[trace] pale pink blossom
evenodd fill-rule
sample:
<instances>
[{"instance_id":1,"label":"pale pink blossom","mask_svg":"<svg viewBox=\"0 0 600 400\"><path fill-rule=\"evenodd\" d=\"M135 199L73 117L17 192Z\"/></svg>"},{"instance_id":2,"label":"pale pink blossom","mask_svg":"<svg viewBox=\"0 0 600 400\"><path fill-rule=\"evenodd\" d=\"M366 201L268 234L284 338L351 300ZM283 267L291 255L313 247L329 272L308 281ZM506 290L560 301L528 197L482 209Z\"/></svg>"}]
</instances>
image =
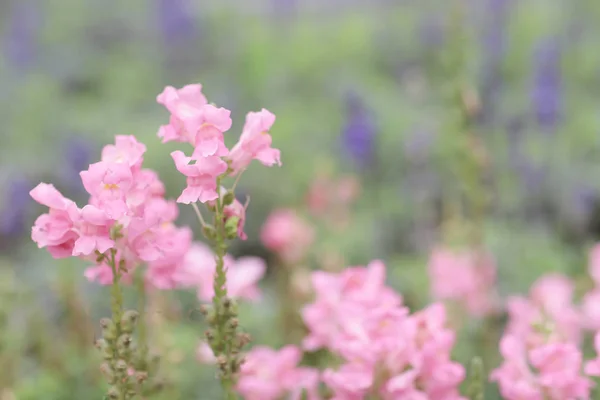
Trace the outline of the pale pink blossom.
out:
<instances>
[{"instance_id":1,"label":"pale pink blossom","mask_svg":"<svg viewBox=\"0 0 600 400\"><path fill-rule=\"evenodd\" d=\"M192 117L207 103L206 97L202 93L202 86L199 84L187 85L180 89L176 89L171 86L165 87L162 93L157 96L157 102L165 106L171 114L170 123L161 127L157 135L162 138L164 143L170 141L188 142L194 145L196 141L195 132L188 132L185 128L182 120Z\"/></svg>"},{"instance_id":2,"label":"pale pink blossom","mask_svg":"<svg viewBox=\"0 0 600 400\"><path fill-rule=\"evenodd\" d=\"M159 246L160 257L147 263L146 281L155 288L162 289L174 289L178 287L179 283L177 277L180 269L184 267L187 255L192 245L193 233L188 227L183 227L179 228L172 224L166 224L161 227L160 236L160 248Z\"/></svg>"},{"instance_id":3,"label":"pale pink blossom","mask_svg":"<svg viewBox=\"0 0 600 400\"><path fill-rule=\"evenodd\" d=\"M318 371L298 366L302 353L297 347L289 345L277 351L263 346L254 347L246 356L245 362L241 365L240 378L235 389L247 400L277 400L282 399L299 400L305 390L309 400L319 400L318 389L319 376Z\"/></svg>"},{"instance_id":4,"label":"pale pink blossom","mask_svg":"<svg viewBox=\"0 0 600 400\"><path fill-rule=\"evenodd\" d=\"M29 192L34 200L43 205L49 207L49 212L41 215L37 218L32 229L32 240L37 244L39 248L46 248L51 255L55 258L64 258L72 256L74 245L79 236L74 229L73 221L68 210L77 208L74 202L66 198L51 184L41 183Z\"/></svg>"},{"instance_id":5,"label":"pale pink blossom","mask_svg":"<svg viewBox=\"0 0 600 400\"><path fill-rule=\"evenodd\" d=\"M280 151L271 147L272 138L269 132L275 121L275 115L263 108L260 112L251 112L247 114L245 124L242 133L238 142L232 149L228 157L231 163L232 175L235 175L242 171L255 159L259 161L266 166L271 166L276 164L281 166L280 155Z\"/></svg>"},{"instance_id":6,"label":"pale pink blossom","mask_svg":"<svg viewBox=\"0 0 600 400\"><path fill-rule=\"evenodd\" d=\"M231 129L232 121L230 117L231 111L224 108L218 108L212 105L208 104L202 107L194 114L184 119L183 122L185 129L192 134L195 138L194 144L195 148L193 157L199 158L210 156L226 156L229 152L224 143L223 133Z\"/></svg>"},{"instance_id":7,"label":"pale pink blossom","mask_svg":"<svg viewBox=\"0 0 600 400\"><path fill-rule=\"evenodd\" d=\"M186 287L197 287L199 300L210 301L214 294L213 286L216 269L215 254L205 245L196 241L186 255L184 265L178 270L176 279L179 285ZM241 257L236 260L228 254L224 260L226 271L228 296L232 298L241 298L253 301L260 299L260 293L257 284L266 271L265 261L257 257Z\"/></svg>"},{"instance_id":8,"label":"pale pink blossom","mask_svg":"<svg viewBox=\"0 0 600 400\"><path fill-rule=\"evenodd\" d=\"M209 344L204 341L201 341L197 348L196 354L196 358L200 363L207 364L212 364L216 363L216 358L214 355L214 353L210 347Z\"/></svg>"},{"instance_id":9,"label":"pale pink blossom","mask_svg":"<svg viewBox=\"0 0 600 400\"><path fill-rule=\"evenodd\" d=\"M301 261L306 255L313 243L315 238L315 233L313 228L292 209L278 209L271 213L261 229L261 239L266 248L274 252L286 263L292 264Z\"/></svg>"},{"instance_id":10,"label":"pale pink blossom","mask_svg":"<svg viewBox=\"0 0 600 400\"><path fill-rule=\"evenodd\" d=\"M584 295L581 305L582 321L584 328L594 331L600 330L600 288L597 288L589 292Z\"/></svg>"},{"instance_id":11,"label":"pale pink blossom","mask_svg":"<svg viewBox=\"0 0 600 400\"><path fill-rule=\"evenodd\" d=\"M472 315L480 318L497 310L494 287L496 280L496 268L493 260L489 254L479 253L464 250L460 251L448 248L438 247L431 252L428 267L433 297L438 300L452 300L458 302Z\"/></svg>"},{"instance_id":12,"label":"pale pink blossom","mask_svg":"<svg viewBox=\"0 0 600 400\"><path fill-rule=\"evenodd\" d=\"M107 145L103 148L101 161L109 163L125 164L135 171L140 169L143 162L143 155L146 151L146 146L142 143L138 142L135 136L117 135L115 138L115 144Z\"/></svg>"},{"instance_id":13,"label":"pale pink blossom","mask_svg":"<svg viewBox=\"0 0 600 400\"><path fill-rule=\"evenodd\" d=\"M197 159L195 164L191 164L193 158L185 156L183 152L179 151L173 151L171 155L175 163L177 170L187 177L187 186L177 200L178 202L188 204L199 201L204 203L218 198L216 178L226 172L227 168L227 164L219 157L213 156Z\"/></svg>"},{"instance_id":14,"label":"pale pink blossom","mask_svg":"<svg viewBox=\"0 0 600 400\"><path fill-rule=\"evenodd\" d=\"M121 163L106 162L102 161L94 164L91 164L87 170L80 173L83 184L86 190L96 200L93 204L103 209L109 217L117 219L123 216L127 213L128 209L126 201L126 195L133 184L133 176L129 166Z\"/></svg>"},{"instance_id":15,"label":"pale pink blossom","mask_svg":"<svg viewBox=\"0 0 600 400\"><path fill-rule=\"evenodd\" d=\"M109 218L103 210L91 205L85 205L82 209L70 208L70 215L73 221L74 229L78 233L78 238L75 242L73 252L73 256L88 256L94 254L96 251L102 254L115 246L115 242L110 236L110 230L113 221Z\"/></svg>"},{"instance_id":16,"label":"pale pink blossom","mask_svg":"<svg viewBox=\"0 0 600 400\"><path fill-rule=\"evenodd\" d=\"M507 309L509 316L509 322L507 326L507 332L527 341L528 345L536 345L544 341L547 335L561 339L579 343L581 336L581 315L572 302L573 290L573 283L566 277L559 274L549 274L537 280L531 288L529 298L518 296L512 296L507 301Z\"/></svg>"}]
</instances>

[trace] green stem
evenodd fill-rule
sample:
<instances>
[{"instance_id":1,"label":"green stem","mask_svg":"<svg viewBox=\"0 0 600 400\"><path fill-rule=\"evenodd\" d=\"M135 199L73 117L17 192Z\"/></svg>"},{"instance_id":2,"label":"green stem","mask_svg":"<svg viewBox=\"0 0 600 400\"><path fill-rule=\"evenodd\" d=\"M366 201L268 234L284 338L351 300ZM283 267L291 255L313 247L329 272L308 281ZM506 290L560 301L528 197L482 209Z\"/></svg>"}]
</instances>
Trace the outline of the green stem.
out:
<instances>
[{"instance_id":1,"label":"green stem","mask_svg":"<svg viewBox=\"0 0 600 400\"><path fill-rule=\"evenodd\" d=\"M215 246L215 255L216 265L215 276L213 286L214 291L213 304L216 314L216 330L215 334L218 339L218 345L215 354L225 356L228 361L231 357L231 341L228 335L227 329L228 317L222 313L224 301L227 299L226 276L226 271L224 261L227 249L223 200L220 193L216 201L214 226L216 231ZM224 394L225 400L235 400L236 396L233 389L234 383L231 374L221 372L220 377L221 384ZM220 188L221 179L217 177L217 188Z\"/></svg>"},{"instance_id":2,"label":"green stem","mask_svg":"<svg viewBox=\"0 0 600 400\"><path fill-rule=\"evenodd\" d=\"M113 284L111 288L111 299L112 319L115 329L115 339L111 340L110 343L113 355L111 362L112 371L116 371L116 365L119 358L118 350L116 342L122 333L121 326L121 321L123 314L123 303L121 287L119 283L120 279L120 272L116 262L116 249L111 249L108 261L113 273ZM119 400L126 400L127 384L127 380L117 379L116 384L120 396Z\"/></svg>"},{"instance_id":3,"label":"green stem","mask_svg":"<svg viewBox=\"0 0 600 400\"><path fill-rule=\"evenodd\" d=\"M139 299L138 305L139 313L139 320L137 324L138 338L138 344L140 353L139 358L144 363L144 367L147 368L148 345L146 319L146 305L147 301L145 281L141 273L137 275L137 288Z\"/></svg>"}]
</instances>

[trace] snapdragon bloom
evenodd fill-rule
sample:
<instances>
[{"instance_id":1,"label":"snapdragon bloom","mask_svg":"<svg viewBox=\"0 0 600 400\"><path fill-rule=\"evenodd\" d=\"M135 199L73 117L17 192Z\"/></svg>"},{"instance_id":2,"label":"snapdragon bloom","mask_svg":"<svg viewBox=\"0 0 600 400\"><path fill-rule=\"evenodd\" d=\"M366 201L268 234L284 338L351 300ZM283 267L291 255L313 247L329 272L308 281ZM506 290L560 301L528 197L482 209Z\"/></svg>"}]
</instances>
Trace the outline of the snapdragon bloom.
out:
<instances>
[{"instance_id":1,"label":"snapdragon bloom","mask_svg":"<svg viewBox=\"0 0 600 400\"><path fill-rule=\"evenodd\" d=\"M47 248L51 255L57 258L76 256L95 263L86 270L85 275L89 280L107 285L113 282L113 270L108 261L114 251L116 266L123 282L130 282L132 271L143 263L147 264L145 276L147 284L162 289L175 287L174 277L180 268L191 245L191 231L187 228L179 228L174 223L178 213L175 203L164 199L164 186L154 171L142 168L144 154L146 147L132 136L116 136L115 144L107 145L102 152L102 161L93 164L80 174L84 186L91 196L88 204L80 208L71 200L64 198L52 185L41 183L29 193L33 199L49 208L49 212L40 216L32 229L32 239L41 247Z\"/></svg>"},{"instance_id":2,"label":"snapdragon bloom","mask_svg":"<svg viewBox=\"0 0 600 400\"><path fill-rule=\"evenodd\" d=\"M337 369L324 370L323 380L334 393L334 399L362 399L372 395L387 400L403 398L427 399L431 398L454 400L463 399L457 390L465 375L463 367L449 358L455 339L454 332L446 327L446 313L443 305L435 304L413 315L402 304L402 297L385 285L385 267L381 261L374 261L367 267L354 267L337 274L314 272L312 277L317 299L303 310L303 318L310 332L303 344L308 351L324 347L342 358L343 364Z\"/></svg>"},{"instance_id":3,"label":"snapdragon bloom","mask_svg":"<svg viewBox=\"0 0 600 400\"><path fill-rule=\"evenodd\" d=\"M581 338L581 315L573 304L573 284L568 278L559 274L549 274L537 280L531 288L529 298L518 296L512 296L507 301L507 309L509 316L509 321L507 327L507 333L522 339L529 345L535 346L546 341L545 335L550 335L555 339L568 341L578 344Z\"/></svg>"},{"instance_id":4,"label":"snapdragon bloom","mask_svg":"<svg viewBox=\"0 0 600 400\"><path fill-rule=\"evenodd\" d=\"M275 115L263 108L260 112L251 112L247 114L245 124L242 133L238 142L232 149L228 157L231 163L232 175L236 175L242 171L250 164L253 159L260 161L264 166L271 166L277 164L281 167L280 155L280 151L271 147L272 139L269 133L270 129L275 121Z\"/></svg>"},{"instance_id":5,"label":"snapdragon bloom","mask_svg":"<svg viewBox=\"0 0 600 400\"><path fill-rule=\"evenodd\" d=\"M315 234L314 229L292 209L278 209L271 213L261 229L261 239L266 248L277 254L284 262L293 264L302 260L313 243Z\"/></svg>"},{"instance_id":6,"label":"snapdragon bloom","mask_svg":"<svg viewBox=\"0 0 600 400\"><path fill-rule=\"evenodd\" d=\"M191 247L184 260L183 265L177 273L176 280L181 287L195 287L198 291L198 298L203 301L210 301L214 294L213 283L216 270L215 255L209 247L197 241ZM260 298L260 292L257 286L258 281L262 278L266 270L265 261L257 257L241 257L236 260L227 254L224 260L227 279L226 286L229 298L242 298L248 300L255 301Z\"/></svg>"},{"instance_id":7,"label":"snapdragon bloom","mask_svg":"<svg viewBox=\"0 0 600 400\"><path fill-rule=\"evenodd\" d=\"M500 345L500 350L504 360L501 366L492 372L490 376L491 380L497 382L503 398L507 400L540 400L545 399L554 400L577 399L588 399L591 385L590 380L582 375L581 371L582 363L582 354L574 343L550 340L545 343L528 346L521 338L507 333L502 339Z\"/></svg>"},{"instance_id":8,"label":"snapdragon bloom","mask_svg":"<svg viewBox=\"0 0 600 400\"><path fill-rule=\"evenodd\" d=\"M199 201L204 203L218 198L216 178L227 170L227 165L221 158L214 156L195 159L192 157L186 157L184 153L180 151L173 151L171 155L175 163L177 170L187 177L187 186L177 200L178 202L188 204Z\"/></svg>"},{"instance_id":9,"label":"snapdragon bloom","mask_svg":"<svg viewBox=\"0 0 600 400\"><path fill-rule=\"evenodd\" d=\"M236 389L246 400L277 400L281 399L292 400L300 400L305 392L307 400L319 400L318 390L319 375L318 371L310 368L298 367L301 357L301 352L297 347L289 345L277 351L263 346L254 347L247 355L241 367L240 376Z\"/></svg>"},{"instance_id":10,"label":"snapdragon bloom","mask_svg":"<svg viewBox=\"0 0 600 400\"><path fill-rule=\"evenodd\" d=\"M479 317L492 313L496 310L494 294L494 286L496 279L496 270L493 260L489 254L481 254L471 251L460 251L442 247L438 247L431 252L428 268L431 282L431 290L434 298L438 300L453 300L464 306L467 311L472 315Z\"/></svg>"}]
</instances>

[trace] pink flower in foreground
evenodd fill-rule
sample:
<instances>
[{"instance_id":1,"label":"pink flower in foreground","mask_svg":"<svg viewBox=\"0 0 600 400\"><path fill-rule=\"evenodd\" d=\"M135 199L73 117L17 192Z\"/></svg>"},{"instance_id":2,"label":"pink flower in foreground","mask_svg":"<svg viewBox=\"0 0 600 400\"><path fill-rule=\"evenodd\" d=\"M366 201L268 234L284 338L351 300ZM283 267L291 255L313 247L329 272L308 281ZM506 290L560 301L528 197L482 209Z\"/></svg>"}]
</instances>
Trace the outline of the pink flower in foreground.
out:
<instances>
[{"instance_id":1,"label":"pink flower in foreground","mask_svg":"<svg viewBox=\"0 0 600 400\"><path fill-rule=\"evenodd\" d=\"M478 255L474 252L466 251L458 251L446 248L435 248L431 254L428 267L432 286L433 298L440 300L454 300L463 305L470 314L480 317L495 311L496 307L494 295L494 287L496 279L496 269L492 258L487 254Z\"/></svg>"},{"instance_id":2,"label":"pink flower in foreground","mask_svg":"<svg viewBox=\"0 0 600 400\"><path fill-rule=\"evenodd\" d=\"M261 230L261 239L266 248L278 254L285 263L295 263L301 261L306 254L313 243L315 234L313 228L292 209L280 209L272 212L264 224Z\"/></svg>"},{"instance_id":3,"label":"pink flower in foreground","mask_svg":"<svg viewBox=\"0 0 600 400\"><path fill-rule=\"evenodd\" d=\"M75 208L70 211L74 226L74 230L78 233L78 238L75 242L73 252L73 256L86 256L94 254L97 251L102 254L114 246L115 242L110 237L110 230L113 221L109 218L103 210L91 205L86 205L80 210Z\"/></svg>"},{"instance_id":4,"label":"pink flower in foreground","mask_svg":"<svg viewBox=\"0 0 600 400\"><path fill-rule=\"evenodd\" d=\"M30 196L37 202L50 208L49 212L38 217L36 220L32 229L32 240L37 244L39 248L46 248L54 258L64 258L72 256L73 248L78 237L74 229L73 222L69 210L78 208L74 202L66 198L51 184L41 183L30 191Z\"/></svg>"},{"instance_id":5,"label":"pink flower in foreground","mask_svg":"<svg viewBox=\"0 0 600 400\"><path fill-rule=\"evenodd\" d=\"M231 129L232 121L230 117L231 112L224 108L218 108L212 105L207 104L199 109L194 115L183 120L184 125L186 130L195 136L195 148L193 156L197 158L211 156L226 156L229 152L224 143L223 133Z\"/></svg>"},{"instance_id":6,"label":"pink flower in foreground","mask_svg":"<svg viewBox=\"0 0 600 400\"><path fill-rule=\"evenodd\" d=\"M280 151L271 147L272 140L269 131L275 121L275 115L263 108L260 112L251 112L247 114L245 124L242 133L238 142L232 149L228 157L231 162L232 175L236 175L243 170L255 159L261 162L263 165L270 166L277 164L281 167L280 155Z\"/></svg>"},{"instance_id":7,"label":"pink flower in foreground","mask_svg":"<svg viewBox=\"0 0 600 400\"><path fill-rule=\"evenodd\" d=\"M112 218L116 219L125 215L128 209L125 199L127 193L133 184L133 178L131 170L128 165L101 161L89 166L88 170L84 171L80 173L83 184L86 190L95 200L93 204L103 209Z\"/></svg>"},{"instance_id":8,"label":"pink flower in foreground","mask_svg":"<svg viewBox=\"0 0 600 400\"><path fill-rule=\"evenodd\" d=\"M216 178L227 171L227 165L221 158L214 156L197 159L190 157L186 157L182 151L173 151L171 155L175 163L177 170L187 177L187 186L177 200L178 202L188 204L199 201L204 203L218 198ZM197 162L191 165L192 160Z\"/></svg>"},{"instance_id":9,"label":"pink flower in foreground","mask_svg":"<svg viewBox=\"0 0 600 400\"><path fill-rule=\"evenodd\" d=\"M529 298L514 296L507 300L507 309L509 316L509 322L507 328L507 332L525 340L530 345L537 345L546 341L545 336L550 335L555 338L579 343L581 336L581 317L578 311L572 303L573 289L573 284L567 277L557 274L549 274L536 281L531 289ZM545 330L550 332L540 332L540 327Z\"/></svg>"},{"instance_id":10,"label":"pink flower in foreground","mask_svg":"<svg viewBox=\"0 0 600 400\"><path fill-rule=\"evenodd\" d=\"M190 132L185 129L183 121L188 118L193 118L207 102L206 98L202 93L202 86L199 84L187 85L180 89L176 89L171 86L165 87L162 93L157 96L157 102L165 106L171 114L170 123L161 127L157 135L163 139L163 143L171 141L188 142L195 146L196 138L195 132Z\"/></svg>"},{"instance_id":11,"label":"pink flower in foreground","mask_svg":"<svg viewBox=\"0 0 600 400\"><path fill-rule=\"evenodd\" d=\"M209 247L196 241L186 255L183 267L178 271L176 280L183 287L198 287L198 298L203 301L210 301L214 294L213 288L214 276L216 269L215 255ZM236 260L228 255L224 259L226 270L228 296L232 298L241 298L249 300L259 300L260 292L256 285L266 271L266 265L263 259L255 257L241 257Z\"/></svg>"},{"instance_id":12,"label":"pink flower in foreground","mask_svg":"<svg viewBox=\"0 0 600 400\"><path fill-rule=\"evenodd\" d=\"M491 380L498 383L502 396L507 400L540 400L544 399L557 400L589 398L590 381L581 375L582 356L575 344L568 342L548 342L528 348L522 340L515 336L505 335L500 344L501 353L504 359L503 364L491 373Z\"/></svg>"},{"instance_id":13,"label":"pink flower in foreground","mask_svg":"<svg viewBox=\"0 0 600 400\"><path fill-rule=\"evenodd\" d=\"M281 399L300 400L304 390L310 400L318 400L318 371L308 368L298 367L301 357L301 351L294 346L289 345L277 351L266 347L258 346L253 348L247 355L244 363L241 368L239 381L235 389L247 400L277 400Z\"/></svg>"},{"instance_id":14,"label":"pink flower in foreground","mask_svg":"<svg viewBox=\"0 0 600 400\"><path fill-rule=\"evenodd\" d=\"M116 135L114 145L107 145L103 148L102 155L102 161L109 163L124 164L136 171L140 169L143 162L143 155L146 151L146 146L142 143L138 142L135 136Z\"/></svg>"}]
</instances>

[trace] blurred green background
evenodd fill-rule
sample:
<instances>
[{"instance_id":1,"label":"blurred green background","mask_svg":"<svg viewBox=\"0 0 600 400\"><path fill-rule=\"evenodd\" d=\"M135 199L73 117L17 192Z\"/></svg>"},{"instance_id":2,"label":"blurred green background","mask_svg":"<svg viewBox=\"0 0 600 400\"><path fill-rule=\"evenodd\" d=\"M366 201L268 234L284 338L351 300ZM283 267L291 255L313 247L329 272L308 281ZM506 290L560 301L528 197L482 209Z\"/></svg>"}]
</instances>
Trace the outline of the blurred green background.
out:
<instances>
[{"instance_id":1,"label":"blurred green background","mask_svg":"<svg viewBox=\"0 0 600 400\"><path fill-rule=\"evenodd\" d=\"M154 100L165 86L200 82L209 100L232 110L234 125L226 140L234 143L247 112L267 108L278 116L272 132L275 147L282 150L283 168L250 168L239 188L252 197L246 232L250 240L234 246L232 253L259 255L272 259L259 242L259 229L271 210L279 206L303 208L307 190L319 171L328 170L335 177L354 175L362 184L361 196L353 206L350 228L335 231L317 218L318 236L311 268L317 268L328 250L343 255L348 265L363 265L375 257L387 261L390 282L417 308L429 302L426 262L429 248L440 241L445 203L465 183L460 164L469 155L464 152L464 128L455 122L458 103L449 92L459 81L477 90L482 107L468 129L476 136L487 154L484 189L490 201L480 228L486 245L498 260L500 294L524 293L543 272L558 271L577 277L585 274L587 250L600 236L600 135L600 52L597 47L600 30L600 3L594 0L364 0L249 0L245 1L149 0L1 0L0 5L0 319L0 400L77 400L102 398L105 386L98 372L99 357L92 345L98 319L109 313L108 291L83 279L83 261L56 261L29 240L30 226L42 210L27 195L39 181L50 182L81 205L87 200L77 173L99 158L100 150L116 134L135 135L148 146L145 165L158 171L171 197L176 196L184 183L168 154L178 146L162 145L155 133L169 116ZM165 375L174 384L164 399L218 399L213 368L196 363L195 350L203 330L193 293L172 293L157 297L156 345L163 350ZM274 323L277 306L269 275L262 284L266 296L259 304L243 305L242 322L255 337L254 343L281 345ZM456 356L464 361L480 350L460 344ZM183 207L179 223L197 226L192 211ZM459 2L465 11L460 19L451 18Z\"/></svg>"}]
</instances>

